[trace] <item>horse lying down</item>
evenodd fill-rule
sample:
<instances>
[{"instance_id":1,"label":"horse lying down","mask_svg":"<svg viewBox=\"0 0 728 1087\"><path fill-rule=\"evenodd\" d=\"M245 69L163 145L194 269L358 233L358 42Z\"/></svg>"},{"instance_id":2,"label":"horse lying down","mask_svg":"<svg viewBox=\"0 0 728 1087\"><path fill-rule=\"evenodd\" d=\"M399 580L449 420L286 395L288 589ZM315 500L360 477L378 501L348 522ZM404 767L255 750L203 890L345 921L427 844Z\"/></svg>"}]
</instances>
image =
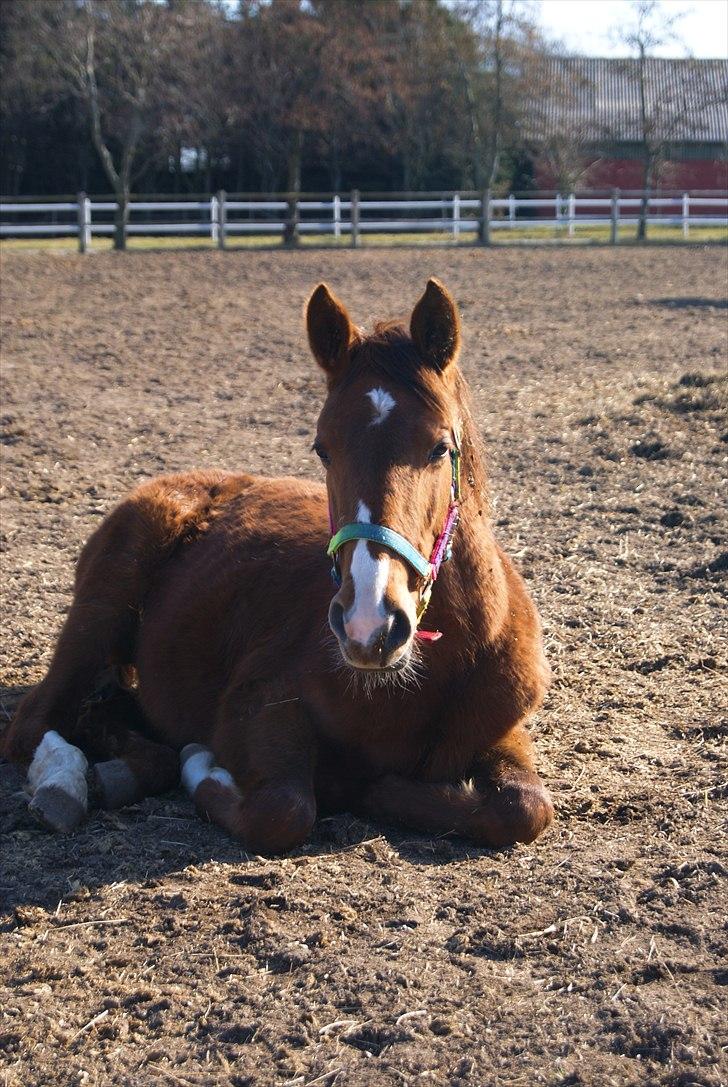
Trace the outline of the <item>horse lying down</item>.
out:
<instances>
[{"instance_id":1,"label":"horse lying down","mask_svg":"<svg viewBox=\"0 0 728 1087\"><path fill-rule=\"evenodd\" d=\"M353 325L345 308L323 283L311 295L306 314L310 348L328 383L313 447L326 471L326 483L208 471L162 477L143 484L109 515L84 547L77 567L74 599L45 679L24 698L1 743L6 757L27 766L32 811L53 830L72 831L92 804L117 808L176 786L180 776L200 812L257 852L285 852L306 841L318 813L348 810L436 835L455 833L483 846L502 847L535 839L553 819L551 798L535 771L526 720L540 704L549 683L538 616L522 580L493 537L479 443L458 361L461 337L457 307L445 288L432 278L406 325L380 322L368 335ZM109 673L119 680L114 694L104 700L98 692Z\"/></svg>"}]
</instances>

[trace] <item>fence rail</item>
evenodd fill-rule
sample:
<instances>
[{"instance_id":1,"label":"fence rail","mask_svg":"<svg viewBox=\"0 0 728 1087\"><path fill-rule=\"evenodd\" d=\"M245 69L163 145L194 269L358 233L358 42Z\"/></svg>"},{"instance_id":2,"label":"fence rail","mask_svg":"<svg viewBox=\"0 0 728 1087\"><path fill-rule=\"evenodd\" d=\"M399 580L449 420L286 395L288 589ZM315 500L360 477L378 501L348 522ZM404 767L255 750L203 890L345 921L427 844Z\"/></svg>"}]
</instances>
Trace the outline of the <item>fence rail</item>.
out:
<instances>
[{"instance_id":1,"label":"fence rail","mask_svg":"<svg viewBox=\"0 0 728 1087\"><path fill-rule=\"evenodd\" d=\"M457 241L464 235L488 245L492 232L562 228L572 238L580 227L609 227L611 242L618 243L620 228L637 223L644 198L642 193L589 194L563 193L497 197L457 193L411 195L405 198L376 195L362 196L355 191L345 196L334 194L311 199L290 194L270 198L240 197L219 192L207 198L133 200L129 205L129 219L124 228L127 235L200 235L223 249L227 239L239 235L278 236L289 245L301 234L331 235L338 240L345 236L353 247L359 245L366 234L426 233ZM93 199L80 192L76 200L0 200L0 238L77 236L80 250L85 251L96 236L114 235L117 202L109 199ZM716 194L691 192L647 196L647 225L680 227L686 239L693 227L728 227L728 190Z\"/></svg>"}]
</instances>

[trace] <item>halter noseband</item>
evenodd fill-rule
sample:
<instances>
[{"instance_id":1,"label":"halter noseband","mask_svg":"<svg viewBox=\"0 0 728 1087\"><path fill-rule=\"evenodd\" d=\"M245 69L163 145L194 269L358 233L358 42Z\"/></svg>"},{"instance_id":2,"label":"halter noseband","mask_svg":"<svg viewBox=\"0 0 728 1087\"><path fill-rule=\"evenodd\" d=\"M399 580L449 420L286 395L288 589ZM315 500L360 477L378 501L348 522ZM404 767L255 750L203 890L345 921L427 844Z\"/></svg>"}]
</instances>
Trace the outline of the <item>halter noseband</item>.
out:
<instances>
[{"instance_id":1,"label":"halter noseband","mask_svg":"<svg viewBox=\"0 0 728 1087\"><path fill-rule=\"evenodd\" d=\"M451 488L450 501L443 528L436 540L429 560L402 535L385 526L359 522L347 524L331 537L327 551L328 556L332 558L332 578L337 585L341 585L341 575L337 554L342 545L353 540L363 540L376 543L397 554L409 564L424 581L420 589L416 615L418 627L429 604L433 585L437 578L442 564L450 558L452 537L459 520L459 506L461 493L460 466L461 455L459 439L456 434L454 448L450 449L451 471ZM435 641L442 636L440 631L417 631L415 637L422 640ZM334 530L333 519L330 511L330 529Z\"/></svg>"}]
</instances>

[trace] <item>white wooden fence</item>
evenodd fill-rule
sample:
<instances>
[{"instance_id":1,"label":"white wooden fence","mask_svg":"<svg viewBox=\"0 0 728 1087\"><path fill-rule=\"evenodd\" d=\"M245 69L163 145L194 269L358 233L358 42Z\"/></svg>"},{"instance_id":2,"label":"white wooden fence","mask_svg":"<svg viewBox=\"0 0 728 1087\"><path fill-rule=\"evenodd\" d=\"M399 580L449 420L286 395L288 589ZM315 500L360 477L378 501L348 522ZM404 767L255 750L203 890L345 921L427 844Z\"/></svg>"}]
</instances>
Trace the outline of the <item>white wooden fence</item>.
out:
<instances>
[{"instance_id":1,"label":"white wooden fence","mask_svg":"<svg viewBox=\"0 0 728 1087\"><path fill-rule=\"evenodd\" d=\"M127 235L199 235L223 249L228 239L238 235L277 236L288 243L296 234L329 235L338 240L346 236L353 247L359 245L366 234L427 233L456 242L464 236L488 244L492 231L547 230L557 228L572 238L580 227L608 226L612 243L618 243L620 228L636 223L643 198L641 193L622 194L615 191L611 196L583 194L538 194L522 197L511 194L506 197L456 193L369 198L353 191L349 196L331 195L317 199L286 197L240 199L220 192L206 199L145 199L131 201ZM81 193L76 200L0 200L0 238L77 236L80 250L85 251L95 237L113 235L117 204L112 200L94 200ZM680 227L684 237L689 239L691 227L709 226L728 227L728 191L714 194L690 193L649 196L647 225Z\"/></svg>"}]
</instances>

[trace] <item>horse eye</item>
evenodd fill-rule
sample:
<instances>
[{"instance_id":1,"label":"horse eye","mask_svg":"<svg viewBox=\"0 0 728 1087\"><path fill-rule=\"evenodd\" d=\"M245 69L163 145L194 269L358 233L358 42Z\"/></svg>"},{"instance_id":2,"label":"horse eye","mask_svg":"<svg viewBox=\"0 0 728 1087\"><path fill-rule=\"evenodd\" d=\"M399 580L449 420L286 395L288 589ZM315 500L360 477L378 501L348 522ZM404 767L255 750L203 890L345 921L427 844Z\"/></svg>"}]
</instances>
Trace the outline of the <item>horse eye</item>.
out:
<instances>
[{"instance_id":1,"label":"horse eye","mask_svg":"<svg viewBox=\"0 0 728 1087\"><path fill-rule=\"evenodd\" d=\"M330 458L323 448L317 441L312 446L312 450L319 458L324 466L328 467L330 463Z\"/></svg>"},{"instance_id":2,"label":"horse eye","mask_svg":"<svg viewBox=\"0 0 728 1087\"><path fill-rule=\"evenodd\" d=\"M447 442L441 440L434 448L431 453L429 458L432 463L445 457L449 452L450 448Z\"/></svg>"}]
</instances>

